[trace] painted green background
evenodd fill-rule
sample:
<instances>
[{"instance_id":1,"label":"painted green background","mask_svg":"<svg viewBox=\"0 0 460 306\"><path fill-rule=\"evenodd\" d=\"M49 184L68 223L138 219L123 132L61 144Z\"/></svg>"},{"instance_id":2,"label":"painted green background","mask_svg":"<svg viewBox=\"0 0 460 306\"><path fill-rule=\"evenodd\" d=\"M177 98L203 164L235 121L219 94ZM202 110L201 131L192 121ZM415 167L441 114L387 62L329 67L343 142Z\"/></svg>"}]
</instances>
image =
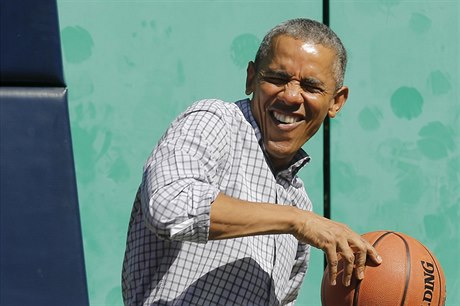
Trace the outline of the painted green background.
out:
<instances>
[{"instance_id":1,"label":"painted green background","mask_svg":"<svg viewBox=\"0 0 460 306\"><path fill-rule=\"evenodd\" d=\"M260 41L267 30L284 19L306 17L321 20L321 0L277 1L272 0L230 1L180 1L112 0L86 1L58 0L65 75L69 90L69 105L75 157L90 301L93 306L121 305L120 274L128 221L133 199L140 180L144 161L172 119L194 101L203 98L216 98L233 101L244 97L245 68L248 60L252 59ZM458 16L457 1L422 1L375 0L371 1L331 1L331 24L343 39L350 52L350 68L346 82L351 88L350 102L333 124L333 217L348 223L359 232L385 228L404 231L423 241L434 250L445 269L449 292L448 305L460 304L457 259L459 239L458 218L459 191ZM318 213L322 213L322 131L305 147L314 160L301 174ZM323 262L321 252L314 251L310 271L300 294L298 305L319 305Z\"/></svg>"},{"instance_id":2,"label":"painted green background","mask_svg":"<svg viewBox=\"0 0 460 306\"><path fill-rule=\"evenodd\" d=\"M365 1L331 0L331 25L343 39L350 52L350 63L346 81L351 89L348 103L339 117L332 124L332 218L345 222L360 233L377 230L394 230L406 233L418 239L434 252L444 269L447 285L447 305L460 305L459 229L460 185L460 150L459 51L459 1L413 1L393 0Z\"/></svg>"}]
</instances>

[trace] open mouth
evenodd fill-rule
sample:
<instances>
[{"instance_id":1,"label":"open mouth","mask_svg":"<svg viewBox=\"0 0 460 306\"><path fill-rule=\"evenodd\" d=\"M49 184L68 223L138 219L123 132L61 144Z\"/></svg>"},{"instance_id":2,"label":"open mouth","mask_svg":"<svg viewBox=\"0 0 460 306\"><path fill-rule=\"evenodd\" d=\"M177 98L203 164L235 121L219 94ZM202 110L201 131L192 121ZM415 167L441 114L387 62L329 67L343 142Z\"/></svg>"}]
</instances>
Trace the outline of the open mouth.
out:
<instances>
[{"instance_id":1,"label":"open mouth","mask_svg":"<svg viewBox=\"0 0 460 306\"><path fill-rule=\"evenodd\" d=\"M272 111L272 115L274 119L276 119L277 122L281 124L292 124L298 122L302 120L302 118L297 116L292 116L281 113L274 111Z\"/></svg>"}]
</instances>

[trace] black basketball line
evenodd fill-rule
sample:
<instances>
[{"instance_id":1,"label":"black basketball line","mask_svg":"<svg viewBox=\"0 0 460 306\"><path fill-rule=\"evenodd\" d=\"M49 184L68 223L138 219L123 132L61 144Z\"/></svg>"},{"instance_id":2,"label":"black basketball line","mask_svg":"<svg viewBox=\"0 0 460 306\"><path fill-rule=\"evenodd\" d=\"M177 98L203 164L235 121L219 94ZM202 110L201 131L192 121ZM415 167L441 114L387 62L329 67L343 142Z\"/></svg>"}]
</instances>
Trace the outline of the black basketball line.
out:
<instances>
[{"instance_id":1,"label":"black basketball line","mask_svg":"<svg viewBox=\"0 0 460 306\"><path fill-rule=\"evenodd\" d=\"M403 237L397 233L393 233L402 239L405 245L406 251L406 280L405 285L402 302L401 301L401 306L403 306L405 302L406 297L409 283L410 279L411 264L410 251L409 246L407 242L404 237Z\"/></svg>"},{"instance_id":2,"label":"black basketball line","mask_svg":"<svg viewBox=\"0 0 460 306\"><path fill-rule=\"evenodd\" d=\"M321 290L321 301L322 305L326 305L326 301L325 286L325 282L326 276L324 276L322 281Z\"/></svg>"},{"instance_id":3,"label":"black basketball line","mask_svg":"<svg viewBox=\"0 0 460 306\"><path fill-rule=\"evenodd\" d=\"M438 304L436 305L441 305L442 291L442 281L441 277L440 268L437 263L434 257L431 252L426 246L421 243L420 243L424 248L432 259L435 266L439 281L439 291Z\"/></svg>"},{"instance_id":4,"label":"black basketball line","mask_svg":"<svg viewBox=\"0 0 460 306\"><path fill-rule=\"evenodd\" d=\"M354 292L353 301L353 306L357 306L358 304L359 294L361 282L361 280L359 280ZM372 246L375 248L378 243L386 236L395 232L388 231L383 234L376 239Z\"/></svg>"}]
</instances>

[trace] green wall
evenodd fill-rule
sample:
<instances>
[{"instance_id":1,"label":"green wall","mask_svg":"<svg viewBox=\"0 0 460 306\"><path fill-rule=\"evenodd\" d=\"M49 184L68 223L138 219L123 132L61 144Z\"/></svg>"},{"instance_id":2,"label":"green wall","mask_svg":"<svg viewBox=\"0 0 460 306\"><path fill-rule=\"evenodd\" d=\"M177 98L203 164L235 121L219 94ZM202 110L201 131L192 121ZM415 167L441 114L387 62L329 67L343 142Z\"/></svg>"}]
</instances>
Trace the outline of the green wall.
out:
<instances>
[{"instance_id":1,"label":"green wall","mask_svg":"<svg viewBox=\"0 0 460 306\"><path fill-rule=\"evenodd\" d=\"M346 79L350 89L350 97L340 117L332 122L332 204L332 218L345 222L360 233L377 230L392 230L404 232L418 239L434 252L444 269L447 285L447 305L460 305L459 239L460 169L460 152L459 49L459 1L416 1L388 0L361 2L345 0L331 0L331 25L343 39L350 52L350 62Z\"/></svg>"},{"instance_id":2,"label":"green wall","mask_svg":"<svg viewBox=\"0 0 460 306\"><path fill-rule=\"evenodd\" d=\"M203 98L219 98L230 101L243 98L246 62L253 58L259 42L270 27L286 19L297 17L308 17L321 21L322 0L279 1L269 0L235 1L180 1L110 0L88 1L58 0L66 82L69 88L69 102L90 300L92 306L121 305L120 276L128 221L133 199L141 178L143 162L172 119L194 101ZM331 24L343 39L350 52L350 68L346 82L351 88L350 99L343 112L333 123L332 145L333 163L333 217L348 223L359 232L385 228L404 231L425 242L437 255L445 269L449 291L448 304L460 304L457 292L459 275L455 247L458 252L459 232L457 224L459 198L458 103L458 4L454 1L400 1L396 0L362 1L331 1ZM321 132L305 147L314 160L301 174L318 213L322 213L322 141ZM322 252L315 250L312 256L311 268L301 292L298 305L318 305L323 263ZM399 104L409 98L409 104Z\"/></svg>"}]
</instances>

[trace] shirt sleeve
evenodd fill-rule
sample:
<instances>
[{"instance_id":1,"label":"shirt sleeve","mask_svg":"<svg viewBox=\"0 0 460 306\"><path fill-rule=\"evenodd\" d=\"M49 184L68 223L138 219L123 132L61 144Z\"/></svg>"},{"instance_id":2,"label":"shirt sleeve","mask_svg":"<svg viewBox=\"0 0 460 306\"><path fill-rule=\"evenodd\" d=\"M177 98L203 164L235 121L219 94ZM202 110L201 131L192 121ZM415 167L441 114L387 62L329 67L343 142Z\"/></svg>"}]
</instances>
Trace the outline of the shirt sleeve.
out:
<instances>
[{"instance_id":1,"label":"shirt sleeve","mask_svg":"<svg viewBox=\"0 0 460 306\"><path fill-rule=\"evenodd\" d=\"M220 113L215 110L208 109L204 110L190 111L176 120L163 137L147 162L144 171L143 181L141 185L141 203L145 225L162 239L204 243L208 241L210 220L210 206L219 193L218 181L222 174L222 169L228 147L227 142L227 126Z\"/></svg>"}]
</instances>

